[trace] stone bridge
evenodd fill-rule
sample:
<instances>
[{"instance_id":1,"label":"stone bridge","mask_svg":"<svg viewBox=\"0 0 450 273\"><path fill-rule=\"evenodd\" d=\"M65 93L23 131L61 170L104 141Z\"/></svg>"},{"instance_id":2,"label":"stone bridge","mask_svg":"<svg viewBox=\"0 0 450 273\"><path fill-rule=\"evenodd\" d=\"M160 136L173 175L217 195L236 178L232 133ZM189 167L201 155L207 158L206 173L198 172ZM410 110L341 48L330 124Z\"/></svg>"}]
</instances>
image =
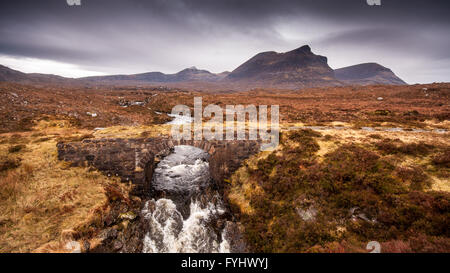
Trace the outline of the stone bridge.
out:
<instances>
[{"instance_id":1,"label":"stone bridge","mask_svg":"<svg viewBox=\"0 0 450 273\"><path fill-rule=\"evenodd\" d=\"M223 141L207 141L183 140L175 141L170 138L160 137L158 138L148 138L126 139L117 138L107 139L86 139L80 142L75 142L65 143L61 142L57 144L58 152L58 159L71 162L73 166L92 166L109 176L119 176L123 182L131 182L136 185L135 189L137 194L144 195L149 192L155 166L161 157L169 154L174 146L181 145L189 145L200 148L208 152L210 156L209 161L211 177L220 185L224 179L230 176L241 164L243 160L260 151L260 141L243 140Z\"/></svg>"}]
</instances>

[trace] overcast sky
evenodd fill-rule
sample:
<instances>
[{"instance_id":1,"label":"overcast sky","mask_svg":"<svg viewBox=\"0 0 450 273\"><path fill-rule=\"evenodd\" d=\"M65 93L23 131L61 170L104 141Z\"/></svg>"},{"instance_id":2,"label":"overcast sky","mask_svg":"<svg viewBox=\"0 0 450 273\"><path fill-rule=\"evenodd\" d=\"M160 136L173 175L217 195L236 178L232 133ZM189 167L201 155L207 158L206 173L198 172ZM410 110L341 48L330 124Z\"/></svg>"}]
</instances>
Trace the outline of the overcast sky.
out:
<instances>
[{"instance_id":1,"label":"overcast sky","mask_svg":"<svg viewBox=\"0 0 450 273\"><path fill-rule=\"evenodd\" d=\"M50 73L73 77L104 74L127 74L154 71L173 73L188 67L193 66L213 72L231 71L255 54L264 51L285 52L309 43L314 53L327 56L330 67L337 68L364 62L376 62L390 68L400 77L409 83L450 82L450 1L402 0L381 0L381 6L369 6L365 0L159 0L81 0L82 6L69 6L66 0L11 0L0 2L0 63L25 72Z\"/></svg>"}]
</instances>

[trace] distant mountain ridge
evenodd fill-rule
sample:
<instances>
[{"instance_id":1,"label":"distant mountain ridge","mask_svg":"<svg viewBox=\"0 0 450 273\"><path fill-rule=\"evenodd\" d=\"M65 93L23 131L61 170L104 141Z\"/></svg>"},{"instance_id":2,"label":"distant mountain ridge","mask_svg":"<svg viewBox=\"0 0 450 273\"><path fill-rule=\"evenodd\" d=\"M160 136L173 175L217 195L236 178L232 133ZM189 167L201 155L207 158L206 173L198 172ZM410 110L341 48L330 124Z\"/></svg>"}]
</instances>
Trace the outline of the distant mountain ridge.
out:
<instances>
[{"instance_id":1,"label":"distant mountain ridge","mask_svg":"<svg viewBox=\"0 0 450 273\"><path fill-rule=\"evenodd\" d=\"M75 80L71 78L66 78L61 76L49 74L31 73L24 73L10 68L2 65L0 65L0 82L8 82L31 83L35 83L33 84L39 83L43 84L48 83L62 84L67 83L73 83Z\"/></svg>"},{"instance_id":2,"label":"distant mountain ridge","mask_svg":"<svg viewBox=\"0 0 450 273\"><path fill-rule=\"evenodd\" d=\"M161 72L151 72L138 74L128 75L122 75L100 76L88 77L80 78L80 80L84 80L96 82L121 81L134 81L143 82L166 83L188 82L197 81L213 82L221 80L224 76L220 74L215 74L210 72L206 70L200 70L195 67L191 67L180 71L180 72L173 74L165 74Z\"/></svg>"},{"instance_id":3,"label":"distant mountain ridge","mask_svg":"<svg viewBox=\"0 0 450 273\"><path fill-rule=\"evenodd\" d=\"M394 74L391 69L387 68L376 63L363 63L365 64L360 64L346 67L335 70L335 75L337 79L349 84L364 85L379 84L402 85L407 84L401 79Z\"/></svg>"},{"instance_id":4,"label":"distant mountain ridge","mask_svg":"<svg viewBox=\"0 0 450 273\"><path fill-rule=\"evenodd\" d=\"M14 70L2 65L0 65L0 81L14 81L12 82L25 80L28 78L27 74L23 73L19 71Z\"/></svg>"},{"instance_id":5,"label":"distant mountain ridge","mask_svg":"<svg viewBox=\"0 0 450 273\"><path fill-rule=\"evenodd\" d=\"M183 84L194 84L208 83L233 89L247 89L257 87L266 88L281 88L294 89L312 87L379 84L398 85L407 84L389 69L376 63L367 63L350 66L334 70L327 64L327 57L314 54L308 44L293 50L282 53L271 51L257 54L239 66L231 72L213 73L193 67L187 68L173 74L165 74L161 72L151 72L128 75L115 75L86 77L74 79L49 74L23 73L0 65L0 81L25 83L84 84L128 85L141 84L168 84L172 83Z\"/></svg>"}]
</instances>

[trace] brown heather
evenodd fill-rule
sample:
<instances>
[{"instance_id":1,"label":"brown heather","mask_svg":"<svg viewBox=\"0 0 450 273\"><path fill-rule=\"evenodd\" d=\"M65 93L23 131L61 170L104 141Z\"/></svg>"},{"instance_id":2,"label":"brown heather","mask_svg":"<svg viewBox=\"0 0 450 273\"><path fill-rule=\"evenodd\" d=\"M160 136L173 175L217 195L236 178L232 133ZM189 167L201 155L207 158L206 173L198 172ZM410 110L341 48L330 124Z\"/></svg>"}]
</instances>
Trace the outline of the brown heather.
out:
<instances>
[{"instance_id":1,"label":"brown heather","mask_svg":"<svg viewBox=\"0 0 450 273\"><path fill-rule=\"evenodd\" d=\"M203 96L203 106L213 103L223 107L229 104L280 105L281 128L306 125L347 126L345 130L335 129L319 132L310 130L282 131L281 144L274 152L262 152L248 160L225 182L225 198L245 227L245 235L251 250L261 252L364 252L368 241L379 240L383 252L449 252L450 187L449 144L448 133L392 132L359 130L363 126L401 127L407 129L450 129L449 84L314 88L294 91L257 89L245 92L233 92L214 90L203 92L174 88L162 91L152 87L55 87L0 83L0 252L65 252L64 244L69 238L90 242L92 250L99 245L98 237L107 222L114 226L126 226L126 221L110 220L110 212L119 207L126 213L139 209L139 201L130 195L131 187L109 178L92 168L70 167L68 163L57 160L56 142L61 141L79 141L90 138L124 138L153 137L169 133L171 126L161 125L170 119L167 115L175 104L185 104L192 108L194 96ZM303 216L308 209L313 215L312 220ZM144 105L130 105L129 102L144 102ZM92 130L97 127L106 127L102 130ZM96 118L86 113L97 113Z\"/></svg>"}]
</instances>

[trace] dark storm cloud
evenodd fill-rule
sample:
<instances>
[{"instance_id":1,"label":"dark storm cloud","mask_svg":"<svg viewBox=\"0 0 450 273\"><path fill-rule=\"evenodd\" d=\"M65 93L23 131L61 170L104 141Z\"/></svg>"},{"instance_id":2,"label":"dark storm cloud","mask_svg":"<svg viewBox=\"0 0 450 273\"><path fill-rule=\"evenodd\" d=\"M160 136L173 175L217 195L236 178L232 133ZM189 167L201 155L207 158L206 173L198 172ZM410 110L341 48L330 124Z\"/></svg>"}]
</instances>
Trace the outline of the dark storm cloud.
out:
<instances>
[{"instance_id":1,"label":"dark storm cloud","mask_svg":"<svg viewBox=\"0 0 450 273\"><path fill-rule=\"evenodd\" d=\"M258 52L267 50L286 51L305 44L311 44L314 52L327 56L332 67L339 67L367 61L375 61L391 68L400 76L410 82L423 81L449 81L450 70L449 35L450 21L449 17L450 5L449 1L391 0L382 0L382 6L368 6L365 0L330 1L322 0L218 0L82 0L81 7L69 7L64 0L33 1L16 0L0 2L0 55L39 58L74 64L86 69L111 73L130 73L157 70L165 72L174 72L188 66L194 65L217 72L234 69L239 64Z\"/></svg>"}]
</instances>

